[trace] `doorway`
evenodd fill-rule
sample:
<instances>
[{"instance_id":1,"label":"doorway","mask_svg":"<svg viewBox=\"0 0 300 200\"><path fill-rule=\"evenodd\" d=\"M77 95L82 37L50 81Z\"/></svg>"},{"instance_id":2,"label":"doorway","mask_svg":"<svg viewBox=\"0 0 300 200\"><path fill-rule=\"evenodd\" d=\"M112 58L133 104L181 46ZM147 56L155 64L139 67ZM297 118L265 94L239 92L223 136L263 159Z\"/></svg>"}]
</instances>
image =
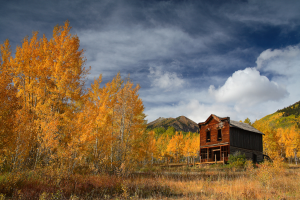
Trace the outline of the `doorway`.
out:
<instances>
[{"instance_id":1,"label":"doorway","mask_svg":"<svg viewBox=\"0 0 300 200\"><path fill-rule=\"evenodd\" d=\"M213 160L216 161L220 161L220 149L214 149L213 152Z\"/></svg>"},{"instance_id":2,"label":"doorway","mask_svg":"<svg viewBox=\"0 0 300 200\"><path fill-rule=\"evenodd\" d=\"M257 163L257 155L253 153L252 154L252 159L253 163Z\"/></svg>"}]
</instances>

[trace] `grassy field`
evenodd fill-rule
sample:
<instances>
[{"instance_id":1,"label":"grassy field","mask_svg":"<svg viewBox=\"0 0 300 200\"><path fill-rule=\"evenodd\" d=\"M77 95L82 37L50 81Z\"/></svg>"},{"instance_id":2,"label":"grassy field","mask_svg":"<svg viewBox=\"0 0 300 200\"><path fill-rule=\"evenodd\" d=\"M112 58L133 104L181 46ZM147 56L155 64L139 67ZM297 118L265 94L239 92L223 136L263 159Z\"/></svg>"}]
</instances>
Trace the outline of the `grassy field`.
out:
<instances>
[{"instance_id":1,"label":"grassy field","mask_svg":"<svg viewBox=\"0 0 300 200\"><path fill-rule=\"evenodd\" d=\"M162 169L158 167L149 167L137 172L123 175L119 174L111 175L107 174L89 175L83 175L77 174L69 175L62 171L54 171L42 169L34 171L7 173L1 174L0 179L0 200L5 199L300 199L300 168L296 165L278 165L275 163L264 163L258 166L254 166L248 163L245 168L237 168L220 165L205 166L168 168Z\"/></svg>"}]
</instances>

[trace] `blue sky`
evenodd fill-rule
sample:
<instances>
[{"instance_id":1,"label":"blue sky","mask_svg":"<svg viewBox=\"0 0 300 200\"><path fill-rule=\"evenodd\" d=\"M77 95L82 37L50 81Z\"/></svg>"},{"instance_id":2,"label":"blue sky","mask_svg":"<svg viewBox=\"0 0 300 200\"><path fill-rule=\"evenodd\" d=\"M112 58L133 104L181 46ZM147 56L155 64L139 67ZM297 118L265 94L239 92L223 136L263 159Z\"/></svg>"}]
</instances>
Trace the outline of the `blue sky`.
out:
<instances>
[{"instance_id":1,"label":"blue sky","mask_svg":"<svg viewBox=\"0 0 300 200\"><path fill-rule=\"evenodd\" d=\"M56 0L51 1L29 0L1 0L0 5L0 43L9 38L13 51L26 35L31 36L33 31L39 31L40 35L44 34L51 39L53 27L58 24L62 25L68 19L72 28L72 33L79 36L81 48L85 49L86 66L92 66L87 83L87 88L92 80L102 74L104 83L111 80L120 71L124 78L129 74L134 83L138 83L142 86L139 92L145 106L145 112L149 122L159 117L177 117L183 115L188 117L198 123L203 121L212 113L223 117L228 116L235 120L243 120L248 116L252 122L300 100L300 1L262 1L258 0L240 1L236 0L230 1L177 1L152 1L146 0L112 1L108 0L92 1L74 0L70 1Z\"/></svg>"}]
</instances>

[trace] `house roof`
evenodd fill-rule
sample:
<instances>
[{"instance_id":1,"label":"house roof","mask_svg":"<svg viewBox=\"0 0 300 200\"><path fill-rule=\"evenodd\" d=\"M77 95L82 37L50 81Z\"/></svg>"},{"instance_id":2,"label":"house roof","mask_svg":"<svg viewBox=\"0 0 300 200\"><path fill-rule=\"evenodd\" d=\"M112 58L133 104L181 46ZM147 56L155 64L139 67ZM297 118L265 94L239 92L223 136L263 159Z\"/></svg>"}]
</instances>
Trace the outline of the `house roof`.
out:
<instances>
[{"instance_id":1,"label":"house roof","mask_svg":"<svg viewBox=\"0 0 300 200\"><path fill-rule=\"evenodd\" d=\"M261 134L263 134L263 133L259 131L250 125L246 123L236 121L232 120L230 120L230 126L232 127L236 127L244 130L253 132Z\"/></svg>"}]
</instances>

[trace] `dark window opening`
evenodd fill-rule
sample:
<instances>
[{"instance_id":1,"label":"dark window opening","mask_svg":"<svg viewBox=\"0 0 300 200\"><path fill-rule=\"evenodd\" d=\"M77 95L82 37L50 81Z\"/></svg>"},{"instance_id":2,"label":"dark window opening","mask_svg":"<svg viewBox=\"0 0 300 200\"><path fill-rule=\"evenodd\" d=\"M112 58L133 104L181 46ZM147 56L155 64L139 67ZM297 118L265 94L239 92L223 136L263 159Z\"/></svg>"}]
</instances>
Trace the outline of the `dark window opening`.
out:
<instances>
[{"instance_id":1,"label":"dark window opening","mask_svg":"<svg viewBox=\"0 0 300 200\"><path fill-rule=\"evenodd\" d=\"M210 137L211 135L210 136L210 132L211 131L207 130L206 135L206 142L210 142L211 141Z\"/></svg>"},{"instance_id":2,"label":"dark window opening","mask_svg":"<svg viewBox=\"0 0 300 200\"><path fill-rule=\"evenodd\" d=\"M218 136L217 140L220 141L222 140L222 133L221 129L218 129Z\"/></svg>"}]
</instances>

